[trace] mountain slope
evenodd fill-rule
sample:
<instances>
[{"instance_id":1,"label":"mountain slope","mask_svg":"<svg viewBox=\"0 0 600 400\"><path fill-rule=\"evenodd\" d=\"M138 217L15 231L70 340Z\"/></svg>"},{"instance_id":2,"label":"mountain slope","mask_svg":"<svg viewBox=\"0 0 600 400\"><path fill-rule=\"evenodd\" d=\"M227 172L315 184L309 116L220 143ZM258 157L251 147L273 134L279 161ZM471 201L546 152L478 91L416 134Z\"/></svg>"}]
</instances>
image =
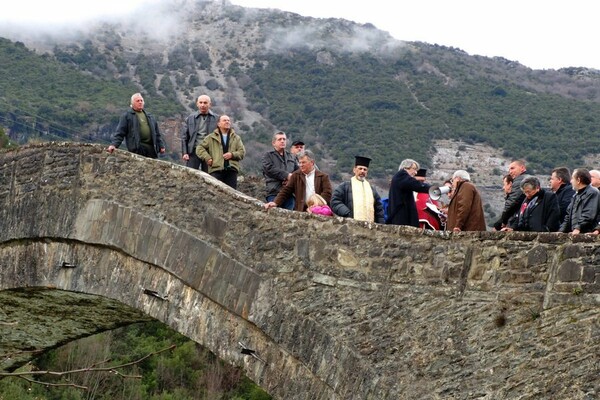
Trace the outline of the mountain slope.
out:
<instances>
[{"instance_id":1,"label":"mountain slope","mask_svg":"<svg viewBox=\"0 0 600 400\"><path fill-rule=\"evenodd\" d=\"M38 114L90 139L107 140L132 92L143 91L149 110L161 118L175 160L178 153L177 137L182 119L194 109L194 100L200 93L211 95L216 112L229 114L244 138L248 154L244 170L258 174L260 154L270 147L270 137L276 129L284 129L292 138L301 138L320 156L320 163L337 181L349 171L357 152L374 158L373 176L389 177L403 158L411 157L430 167L436 140L450 139L489 144L506 158L525 158L537 173L547 173L554 165L581 166L599 145L598 118L600 107L600 72L575 67L558 71L536 71L502 58L473 57L456 48L398 41L369 24L362 25L338 19L316 19L274 10L246 9L224 1L164 1L148 11L142 23L135 19L100 23L68 35L20 37L6 32L0 34L23 42L38 53L25 56L18 43L16 52L3 40L0 57L14 63L17 56L28 61L15 64L8 77L0 77L3 96L0 102L0 117L16 121L6 126L12 137L32 134L21 126Z\"/></svg>"}]
</instances>

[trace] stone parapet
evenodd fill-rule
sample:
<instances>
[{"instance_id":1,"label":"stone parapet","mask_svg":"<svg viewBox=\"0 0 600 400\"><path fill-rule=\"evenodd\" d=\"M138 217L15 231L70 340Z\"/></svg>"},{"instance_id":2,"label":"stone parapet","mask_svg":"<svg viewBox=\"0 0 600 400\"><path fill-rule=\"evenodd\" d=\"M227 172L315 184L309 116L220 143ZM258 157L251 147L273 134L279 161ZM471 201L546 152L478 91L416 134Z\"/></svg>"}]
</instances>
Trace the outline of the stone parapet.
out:
<instances>
[{"instance_id":1,"label":"stone parapet","mask_svg":"<svg viewBox=\"0 0 600 400\"><path fill-rule=\"evenodd\" d=\"M597 237L583 235L485 232L452 234L309 215L280 209L264 210L261 201L237 192L199 171L121 151L109 155L98 145L50 143L0 153L0 294L7 302L30 297L29 313L39 320L28 328L17 307L0 311L0 341L2 348L18 351L26 346L41 350L86 334L150 317L160 320L213 351L224 360L244 368L247 375L278 399L558 398L585 399L600 395L600 254ZM122 319L111 313L94 328L83 308L42 341L35 337L41 326L51 326L52 316L66 313L69 301L83 302L99 309L123 309ZM259 359L240 353L240 342L257 351ZM0 369L8 369L18 364L3 362ZM25 341L19 334L21 327L28 333Z\"/></svg>"}]
</instances>

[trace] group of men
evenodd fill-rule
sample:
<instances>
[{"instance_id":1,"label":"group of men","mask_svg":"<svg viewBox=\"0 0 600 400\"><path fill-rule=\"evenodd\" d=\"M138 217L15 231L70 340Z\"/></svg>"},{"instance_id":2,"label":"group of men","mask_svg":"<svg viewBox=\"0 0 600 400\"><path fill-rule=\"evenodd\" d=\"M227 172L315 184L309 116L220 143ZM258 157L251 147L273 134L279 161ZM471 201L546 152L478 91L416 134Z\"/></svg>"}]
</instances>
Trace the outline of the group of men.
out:
<instances>
[{"instance_id":1,"label":"group of men","mask_svg":"<svg viewBox=\"0 0 600 400\"><path fill-rule=\"evenodd\" d=\"M182 147L182 158L190 168L200 169L233 188L237 188L237 177L240 170L240 161L245 157L245 148L241 138L232 127L230 117L226 115L218 115L212 112L211 108L212 104L209 96L200 95L196 103L198 110L187 117L181 137ZM121 117L115 134L107 150L111 154L125 139L128 151L147 157L157 158L158 154L165 154L165 143L155 118L144 109L144 99L140 93L136 93L131 97L130 108Z\"/></svg>"},{"instance_id":2,"label":"group of men","mask_svg":"<svg viewBox=\"0 0 600 400\"><path fill-rule=\"evenodd\" d=\"M501 216L494 226L494 230L509 231L559 232L577 234L584 233L599 234L600 230L600 171L581 168L575 169L572 174L567 167L558 167L553 169L549 181L550 185L549 189L542 188L539 179L527 174L526 163L522 160L516 160L510 163L508 173L503 179L503 188L506 194L504 208Z\"/></svg>"},{"instance_id":3,"label":"group of men","mask_svg":"<svg viewBox=\"0 0 600 400\"><path fill-rule=\"evenodd\" d=\"M297 211L306 211L308 199L314 194L322 195L336 215L371 222L420 227L420 213L428 212L422 201L417 204L420 194L428 194L431 187L420 173L424 171L415 160L407 159L401 161L398 172L392 177L386 207L374 187L366 180L371 159L356 155L352 178L333 189L328 175L317 168L314 155L297 139L287 151L287 135L281 131L274 134L272 140L273 150L266 152L262 159L262 168L267 190L265 208L280 207ZM510 163L507 175L502 178L505 195L504 210L492 229L499 231L519 231L587 233L600 234L600 170L575 169L571 175L567 167L556 167L552 172L549 189L542 188L538 178L528 175L524 160L516 160ZM246 153L241 137L232 129L230 116L216 114L211 110L212 104L209 96L200 95L196 103L198 110L187 117L181 137L183 159L188 167L202 170L235 189L241 161ZM144 99L139 92L131 96L130 108L121 117L112 141L106 150L111 154L125 139L128 151L154 159L165 152L165 142L155 118L144 109ZM457 169L450 182L449 201L444 218L445 230L454 232L486 230L481 196L473 184L467 171Z\"/></svg>"},{"instance_id":4,"label":"group of men","mask_svg":"<svg viewBox=\"0 0 600 400\"><path fill-rule=\"evenodd\" d=\"M411 159L403 160L390 185L386 219L382 200L376 189L366 180L371 159L363 156L356 156L351 180L340 183L333 191L328 175L314 168L314 157L310 151L304 151L299 154L296 165L294 156L285 149L287 140L285 132L278 132L273 135L272 142L273 150L264 154L262 161L263 172L267 188L267 201L265 208L281 207L298 211L305 211L308 198L313 194L319 194L329 203L334 214L363 221L419 227L419 215L415 199L415 193L428 193L431 185L415 177L420 169L418 163ZM475 186L471 183L469 174L463 170L457 170L452 177L453 195L449 204L446 224L453 232L481 230L486 230L481 198Z\"/></svg>"}]
</instances>

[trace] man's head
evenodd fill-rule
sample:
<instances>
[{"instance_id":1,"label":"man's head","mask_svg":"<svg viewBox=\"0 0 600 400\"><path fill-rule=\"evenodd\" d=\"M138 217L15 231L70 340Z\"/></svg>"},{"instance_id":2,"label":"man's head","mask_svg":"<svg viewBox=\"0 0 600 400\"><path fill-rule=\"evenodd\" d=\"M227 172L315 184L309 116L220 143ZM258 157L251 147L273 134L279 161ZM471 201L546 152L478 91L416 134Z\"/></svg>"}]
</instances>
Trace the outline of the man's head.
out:
<instances>
[{"instance_id":1,"label":"man's head","mask_svg":"<svg viewBox=\"0 0 600 400\"><path fill-rule=\"evenodd\" d=\"M584 168L579 168L574 170L571 179L571 184L575 190L580 190L591 184L591 176L588 170Z\"/></svg>"},{"instance_id":2,"label":"man's head","mask_svg":"<svg viewBox=\"0 0 600 400\"><path fill-rule=\"evenodd\" d=\"M217 123L217 126L221 132L226 132L227 130L228 132L231 127L231 123L230 118L226 115L221 115Z\"/></svg>"},{"instance_id":3,"label":"man's head","mask_svg":"<svg viewBox=\"0 0 600 400\"><path fill-rule=\"evenodd\" d=\"M558 191L563 184L567 184L571 178L571 173L567 167L558 167L553 169L550 179L550 187L553 192Z\"/></svg>"},{"instance_id":4,"label":"man's head","mask_svg":"<svg viewBox=\"0 0 600 400\"><path fill-rule=\"evenodd\" d=\"M140 93L136 93L131 96L130 105L133 110L137 112L142 111L144 107L144 100L141 94Z\"/></svg>"},{"instance_id":5,"label":"man's head","mask_svg":"<svg viewBox=\"0 0 600 400\"><path fill-rule=\"evenodd\" d=\"M540 190L540 180L535 177L531 176L527 176L521 181L520 187L525 196L529 200L535 196Z\"/></svg>"},{"instance_id":6,"label":"man's head","mask_svg":"<svg viewBox=\"0 0 600 400\"><path fill-rule=\"evenodd\" d=\"M196 104L201 115L202 114L207 114L209 110L211 107L211 100L209 96L205 95L200 95L197 100Z\"/></svg>"},{"instance_id":7,"label":"man's head","mask_svg":"<svg viewBox=\"0 0 600 400\"><path fill-rule=\"evenodd\" d=\"M600 171L594 169L589 171L591 178L591 182L592 186L597 187L595 188L600 188Z\"/></svg>"},{"instance_id":8,"label":"man's head","mask_svg":"<svg viewBox=\"0 0 600 400\"><path fill-rule=\"evenodd\" d=\"M355 156L355 165L353 169L354 176L359 180L362 181L366 179L370 162L371 160L370 158L359 156Z\"/></svg>"},{"instance_id":9,"label":"man's head","mask_svg":"<svg viewBox=\"0 0 600 400\"><path fill-rule=\"evenodd\" d=\"M461 182L470 181L470 175L467 171L463 170L458 170L456 171L455 171L452 177L453 188L456 189L457 185Z\"/></svg>"},{"instance_id":10,"label":"man's head","mask_svg":"<svg viewBox=\"0 0 600 400\"><path fill-rule=\"evenodd\" d=\"M410 159L405 159L400 163L399 170L403 170L402 169L406 170L409 175L413 177L415 176L420 167L418 163L414 160Z\"/></svg>"},{"instance_id":11,"label":"man's head","mask_svg":"<svg viewBox=\"0 0 600 400\"><path fill-rule=\"evenodd\" d=\"M315 161L314 160L314 156L312 152L308 150L306 150L300 153L299 152L298 159L299 169L300 169L302 173L307 174L311 172L314 168Z\"/></svg>"},{"instance_id":12,"label":"man's head","mask_svg":"<svg viewBox=\"0 0 600 400\"><path fill-rule=\"evenodd\" d=\"M293 142L290 149L290 152L295 155L298 154L299 154L305 150L305 146L304 142L300 141L301 140L297 140Z\"/></svg>"},{"instance_id":13,"label":"man's head","mask_svg":"<svg viewBox=\"0 0 600 400\"><path fill-rule=\"evenodd\" d=\"M513 177L513 179L522 174L526 171L525 161L521 160L516 160L512 162L509 165L508 173Z\"/></svg>"},{"instance_id":14,"label":"man's head","mask_svg":"<svg viewBox=\"0 0 600 400\"><path fill-rule=\"evenodd\" d=\"M512 185L514 180L512 176L509 174L508 174L503 177L503 191L508 195L512 190Z\"/></svg>"},{"instance_id":15,"label":"man's head","mask_svg":"<svg viewBox=\"0 0 600 400\"><path fill-rule=\"evenodd\" d=\"M285 133L281 131L279 131L274 134L272 138L272 145L275 150L276 151L281 154L284 152L287 144L287 138Z\"/></svg>"}]
</instances>

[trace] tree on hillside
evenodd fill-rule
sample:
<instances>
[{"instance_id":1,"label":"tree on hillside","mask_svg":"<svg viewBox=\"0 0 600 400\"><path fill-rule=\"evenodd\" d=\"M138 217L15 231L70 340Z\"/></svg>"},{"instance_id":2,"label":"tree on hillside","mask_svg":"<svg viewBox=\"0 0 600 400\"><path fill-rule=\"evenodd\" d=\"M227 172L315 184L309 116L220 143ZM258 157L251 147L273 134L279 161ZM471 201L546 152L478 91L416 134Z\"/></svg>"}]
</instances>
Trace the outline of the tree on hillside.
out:
<instances>
[{"instance_id":1,"label":"tree on hillside","mask_svg":"<svg viewBox=\"0 0 600 400\"><path fill-rule=\"evenodd\" d=\"M14 148L17 146L13 143L12 143L2 127L0 127L0 149L7 148Z\"/></svg>"}]
</instances>

